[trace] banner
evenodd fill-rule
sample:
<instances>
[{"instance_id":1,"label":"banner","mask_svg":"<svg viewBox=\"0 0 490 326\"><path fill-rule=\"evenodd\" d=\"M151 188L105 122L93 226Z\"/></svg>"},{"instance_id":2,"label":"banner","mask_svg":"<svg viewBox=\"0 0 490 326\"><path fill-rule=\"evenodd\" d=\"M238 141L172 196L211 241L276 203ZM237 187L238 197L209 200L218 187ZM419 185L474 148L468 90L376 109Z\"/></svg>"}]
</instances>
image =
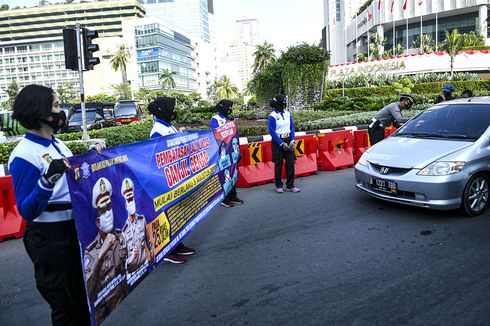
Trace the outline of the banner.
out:
<instances>
[{"instance_id":1,"label":"banner","mask_svg":"<svg viewBox=\"0 0 490 326\"><path fill-rule=\"evenodd\" d=\"M236 183L238 176L239 145L236 125L233 120L212 131L193 131L166 136L104 150L100 155L95 151L69 158L72 167L67 176L82 255L82 266L93 325L99 325L138 284L162 262L164 257L220 203Z\"/></svg>"}]
</instances>

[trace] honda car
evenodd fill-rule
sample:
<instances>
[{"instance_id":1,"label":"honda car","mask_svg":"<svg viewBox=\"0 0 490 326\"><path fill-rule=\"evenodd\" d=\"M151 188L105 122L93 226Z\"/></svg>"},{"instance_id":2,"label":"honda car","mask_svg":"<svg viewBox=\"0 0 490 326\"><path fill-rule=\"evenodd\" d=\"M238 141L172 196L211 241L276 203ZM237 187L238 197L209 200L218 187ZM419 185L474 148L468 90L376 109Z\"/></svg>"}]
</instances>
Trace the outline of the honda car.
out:
<instances>
[{"instance_id":1,"label":"honda car","mask_svg":"<svg viewBox=\"0 0 490 326\"><path fill-rule=\"evenodd\" d=\"M356 188L369 195L384 200L403 204L443 210L460 208L465 215L474 216L483 213L488 204L489 198L490 164L490 97L462 99L440 103L427 109L410 120L389 137L369 148L361 157L355 167Z\"/></svg>"}]
</instances>

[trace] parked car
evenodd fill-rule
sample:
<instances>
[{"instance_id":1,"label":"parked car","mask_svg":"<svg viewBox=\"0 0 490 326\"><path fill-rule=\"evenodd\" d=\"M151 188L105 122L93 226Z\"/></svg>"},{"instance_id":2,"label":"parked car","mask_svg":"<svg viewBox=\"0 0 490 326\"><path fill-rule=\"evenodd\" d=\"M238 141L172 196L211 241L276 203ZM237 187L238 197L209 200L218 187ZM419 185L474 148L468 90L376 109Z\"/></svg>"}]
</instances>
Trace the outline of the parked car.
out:
<instances>
[{"instance_id":1,"label":"parked car","mask_svg":"<svg viewBox=\"0 0 490 326\"><path fill-rule=\"evenodd\" d=\"M141 118L141 112L135 100L121 100L116 104L115 109L115 119L116 125L127 124L135 121L139 121Z\"/></svg>"},{"instance_id":2,"label":"parked car","mask_svg":"<svg viewBox=\"0 0 490 326\"><path fill-rule=\"evenodd\" d=\"M389 137L368 149L361 157L355 167L356 188L367 194L385 200L410 205L445 210L460 208L465 215L474 216L483 213L489 202L490 160L490 97L480 98L462 99L441 103L429 108L410 120Z\"/></svg>"},{"instance_id":3,"label":"parked car","mask_svg":"<svg viewBox=\"0 0 490 326\"><path fill-rule=\"evenodd\" d=\"M95 108L87 108L86 111L86 124L87 130L100 129L107 126L104 118L99 114ZM82 130L82 110L76 110L71 116L68 121L67 132L74 132Z\"/></svg>"}]
</instances>

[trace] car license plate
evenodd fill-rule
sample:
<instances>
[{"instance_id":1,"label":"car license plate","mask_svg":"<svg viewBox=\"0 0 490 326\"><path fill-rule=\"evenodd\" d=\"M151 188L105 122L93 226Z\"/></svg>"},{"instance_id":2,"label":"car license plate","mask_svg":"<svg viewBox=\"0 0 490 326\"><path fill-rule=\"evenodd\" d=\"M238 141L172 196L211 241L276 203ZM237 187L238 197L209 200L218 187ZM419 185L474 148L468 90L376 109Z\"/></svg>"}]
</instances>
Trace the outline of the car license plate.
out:
<instances>
[{"instance_id":1,"label":"car license plate","mask_svg":"<svg viewBox=\"0 0 490 326\"><path fill-rule=\"evenodd\" d=\"M396 183L392 181L374 178L371 178L370 182L371 186L372 187L378 190L394 194L397 194L397 185Z\"/></svg>"}]
</instances>

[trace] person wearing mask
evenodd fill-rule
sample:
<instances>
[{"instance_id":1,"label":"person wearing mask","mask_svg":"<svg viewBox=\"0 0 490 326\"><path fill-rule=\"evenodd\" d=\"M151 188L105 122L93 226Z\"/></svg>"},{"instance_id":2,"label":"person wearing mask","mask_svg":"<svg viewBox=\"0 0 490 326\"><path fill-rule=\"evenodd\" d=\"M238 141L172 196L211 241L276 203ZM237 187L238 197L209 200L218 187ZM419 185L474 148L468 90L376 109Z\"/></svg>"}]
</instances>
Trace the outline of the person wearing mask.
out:
<instances>
[{"instance_id":1,"label":"person wearing mask","mask_svg":"<svg viewBox=\"0 0 490 326\"><path fill-rule=\"evenodd\" d=\"M377 112L368 128L368 132L371 146L379 142L384 139L385 129L387 127L393 125L398 128L402 124L409 120L402 116L402 110L406 109L410 109L414 102L413 96L409 94L400 94L400 101L389 104Z\"/></svg>"},{"instance_id":2,"label":"person wearing mask","mask_svg":"<svg viewBox=\"0 0 490 326\"><path fill-rule=\"evenodd\" d=\"M461 94L461 98L469 98L473 97L473 94L471 90L465 89Z\"/></svg>"},{"instance_id":3,"label":"person wearing mask","mask_svg":"<svg viewBox=\"0 0 490 326\"><path fill-rule=\"evenodd\" d=\"M451 94L453 93L455 89L453 85L451 84L446 84L443 86L442 93L443 91L442 98L440 95L436 97L435 104L445 101L447 101L455 99L455 97Z\"/></svg>"},{"instance_id":4,"label":"person wearing mask","mask_svg":"<svg viewBox=\"0 0 490 326\"><path fill-rule=\"evenodd\" d=\"M80 249L65 172L71 168L67 157L72 156L71 150L54 135L66 122L66 114L61 110L57 96L51 88L38 85L28 85L21 90L14 101L12 117L28 130L23 138L12 151L8 163L12 178L16 197L16 204L20 214L27 223L23 240L27 253L33 263L37 289L51 307L51 320L53 325L89 325L90 321L80 256ZM105 147L100 143L96 148L99 152Z\"/></svg>"},{"instance_id":5,"label":"person wearing mask","mask_svg":"<svg viewBox=\"0 0 490 326\"><path fill-rule=\"evenodd\" d=\"M283 161L285 161L286 175L286 190L295 193L302 191L294 185L294 178L295 172L294 165L296 158L294 151L295 142L294 123L291 114L285 110L287 106L287 99L284 95L280 94L275 96L274 96L269 105L274 109L268 117L268 124L269 132L272 138L271 147L272 145L272 160L275 165L275 180L276 190L279 194L284 192L283 185L281 178Z\"/></svg>"},{"instance_id":6,"label":"person wearing mask","mask_svg":"<svg viewBox=\"0 0 490 326\"><path fill-rule=\"evenodd\" d=\"M211 118L210 123L211 128L215 129L227 122L233 120L233 117L231 116L233 101L229 100L220 100L216 106L218 113ZM234 185L224 200L221 205L228 208L233 207L233 205L239 205L244 203L244 201L238 198L236 188Z\"/></svg>"},{"instance_id":7,"label":"person wearing mask","mask_svg":"<svg viewBox=\"0 0 490 326\"><path fill-rule=\"evenodd\" d=\"M177 129L172 125L171 121L177 119L176 106L176 99L171 97L159 97L148 104L148 109L155 119L153 127L150 133L150 138L154 138L178 133ZM188 260L183 256L188 256L193 254L197 251L194 248L186 247L182 242L177 245L173 251L164 258L165 261L177 264L185 263Z\"/></svg>"}]
</instances>

